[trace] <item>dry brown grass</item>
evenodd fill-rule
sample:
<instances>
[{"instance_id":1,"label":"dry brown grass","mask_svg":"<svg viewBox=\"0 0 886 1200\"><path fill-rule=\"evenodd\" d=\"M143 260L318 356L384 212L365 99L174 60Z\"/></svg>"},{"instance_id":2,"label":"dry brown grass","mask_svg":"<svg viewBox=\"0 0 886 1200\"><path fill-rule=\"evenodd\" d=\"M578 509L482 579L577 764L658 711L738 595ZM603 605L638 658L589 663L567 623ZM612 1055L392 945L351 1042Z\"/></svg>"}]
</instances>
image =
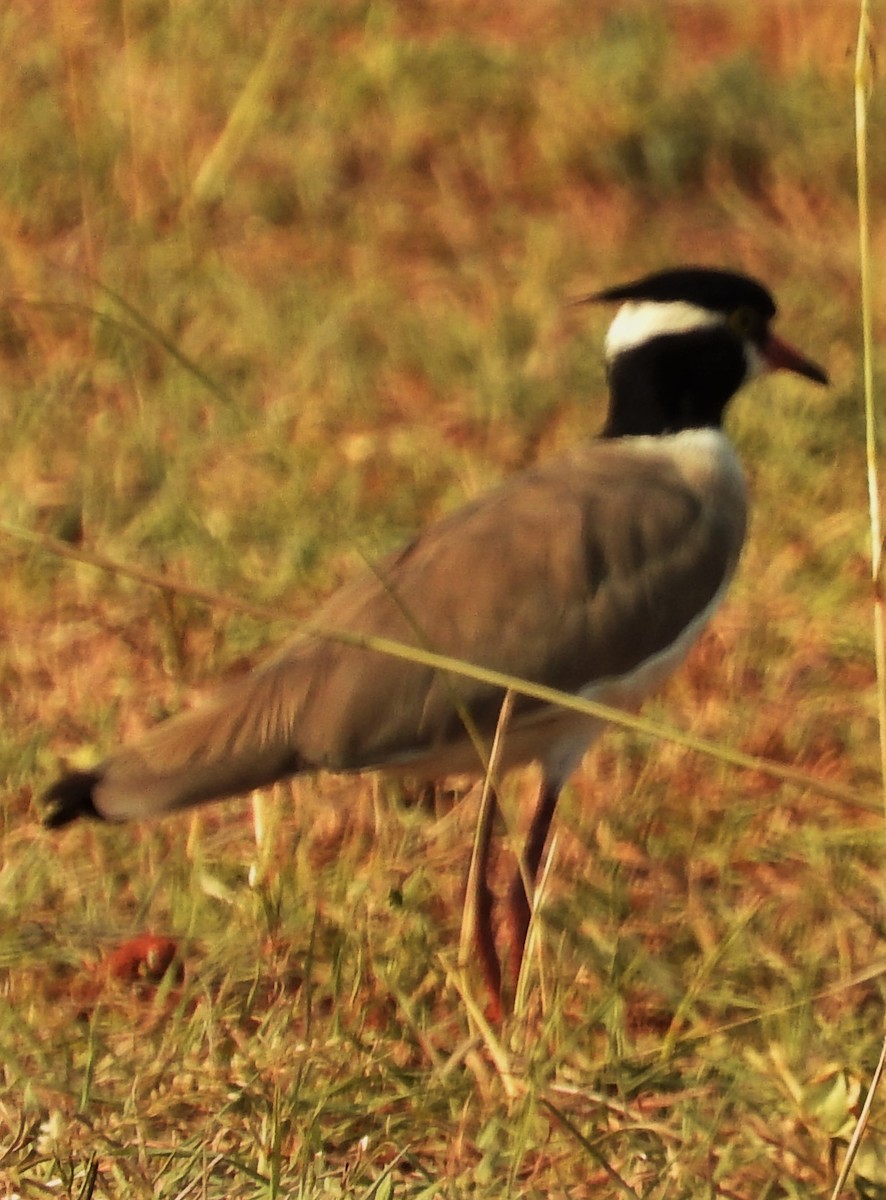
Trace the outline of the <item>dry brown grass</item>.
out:
<instances>
[{"instance_id":1,"label":"dry brown grass","mask_svg":"<svg viewBox=\"0 0 886 1200\"><path fill-rule=\"evenodd\" d=\"M872 794L877 780L856 305L850 73L857 6L849 3L496 3L165 7L146 0L43 5L16 0L0 18L6 72L0 88L0 385L3 518L193 581L307 616L313 600L373 555L500 476L595 430L602 414L601 316L562 305L591 286L674 260L737 263L774 284L788 334L828 364L835 384L824 399L783 380L742 397L731 421L756 497L751 541L728 605L651 713L680 728ZM881 1038L883 918L880 819L630 733L609 736L564 797L527 1012L500 1031L475 1037L452 964L475 800L417 803L372 781L320 779L271 796L261 851L248 802L141 830L74 829L52 838L36 822L36 798L63 758L77 764L155 721L285 631L180 598L170 608L149 591L4 540L0 668L6 796L0 845L0 1195L171 1197L823 1196ZM875 1108L858 1190L879 1195L885 1137ZM143 934L176 939L183 974L155 980ZM516 826L535 785L531 771L511 782L505 799ZM886 187L880 159L871 164L875 205Z\"/></svg>"}]
</instances>

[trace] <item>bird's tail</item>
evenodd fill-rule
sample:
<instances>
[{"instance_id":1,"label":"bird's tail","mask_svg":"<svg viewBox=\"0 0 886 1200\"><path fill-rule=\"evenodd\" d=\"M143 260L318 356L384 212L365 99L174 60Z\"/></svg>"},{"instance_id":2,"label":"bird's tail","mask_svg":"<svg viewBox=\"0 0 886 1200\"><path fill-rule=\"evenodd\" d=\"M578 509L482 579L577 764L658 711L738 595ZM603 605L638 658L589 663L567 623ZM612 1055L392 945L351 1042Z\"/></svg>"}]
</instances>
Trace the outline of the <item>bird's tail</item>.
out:
<instances>
[{"instance_id":1,"label":"bird's tail","mask_svg":"<svg viewBox=\"0 0 886 1200\"><path fill-rule=\"evenodd\" d=\"M82 816L98 818L100 814L96 811L93 801L93 791L101 779L101 771L72 771L60 778L45 795L42 816L44 825L50 828L59 828Z\"/></svg>"},{"instance_id":2,"label":"bird's tail","mask_svg":"<svg viewBox=\"0 0 886 1200\"><path fill-rule=\"evenodd\" d=\"M181 714L156 727L134 746L119 750L92 770L67 772L49 789L44 798L43 821L54 829L83 816L112 821L141 819L248 792L307 768L294 746L294 732L300 710L299 688L290 681L289 692L280 692L275 673L259 671L216 694L207 704Z\"/></svg>"}]
</instances>

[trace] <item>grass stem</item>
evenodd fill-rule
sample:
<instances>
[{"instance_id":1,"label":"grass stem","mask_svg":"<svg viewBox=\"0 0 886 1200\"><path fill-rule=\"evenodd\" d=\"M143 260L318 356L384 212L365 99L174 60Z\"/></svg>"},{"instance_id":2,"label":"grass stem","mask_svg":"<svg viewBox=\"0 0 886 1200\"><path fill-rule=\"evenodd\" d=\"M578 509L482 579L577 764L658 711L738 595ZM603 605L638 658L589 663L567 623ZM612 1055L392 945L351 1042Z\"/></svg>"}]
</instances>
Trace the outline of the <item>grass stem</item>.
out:
<instances>
[{"instance_id":1,"label":"grass stem","mask_svg":"<svg viewBox=\"0 0 886 1200\"><path fill-rule=\"evenodd\" d=\"M886 813L886 635L884 631L884 602L882 582L882 525L879 495L878 452L873 373L872 280L867 145L867 114L872 82L872 57L871 26L868 0L861 0L855 64L855 112L860 274L863 347L863 375L866 455L871 545L871 570L873 586L873 618L880 761L884 808ZM856 1125L832 1195L832 1200L837 1200L846 1182L868 1123L871 1108L886 1066L886 1039L884 1039L879 1058L863 1108Z\"/></svg>"}]
</instances>

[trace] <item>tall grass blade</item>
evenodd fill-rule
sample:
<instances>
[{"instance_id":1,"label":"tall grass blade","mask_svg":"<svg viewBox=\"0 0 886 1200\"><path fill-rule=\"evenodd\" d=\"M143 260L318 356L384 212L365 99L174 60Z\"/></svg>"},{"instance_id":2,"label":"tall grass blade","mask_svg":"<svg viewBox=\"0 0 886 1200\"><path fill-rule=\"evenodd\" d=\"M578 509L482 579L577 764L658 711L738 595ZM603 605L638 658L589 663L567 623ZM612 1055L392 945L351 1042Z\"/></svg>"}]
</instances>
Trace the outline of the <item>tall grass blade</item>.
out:
<instances>
[{"instance_id":1,"label":"tall grass blade","mask_svg":"<svg viewBox=\"0 0 886 1200\"><path fill-rule=\"evenodd\" d=\"M124 311L142 332L148 335L170 355L181 366L196 378L207 390L228 407L234 407L234 398L199 366L196 362L186 355L174 341L139 309L124 297L99 279L86 276L90 283L105 295Z\"/></svg>"},{"instance_id":2,"label":"tall grass blade","mask_svg":"<svg viewBox=\"0 0 886 1200\"><path fill-rule=\"evenodd\" d=\"M339 629L327 629L307 623L299 626L307 634L330 639L459 675L592 717L655 740L668 742L743 770L757 772L832 799L857 810L882 812L882 806L866 800L856 789L812 775L797 768L700 738L646 717L525 680L392 639ZM0 535L39 548L44 552L97 568L113 575L133 579L160 590L182 594L220 610L241 612L268 622L294 622L291 615L276 609L219 593L153 572L0 520Z\"/></svg>"},{"instance_id":3,"label":"tall grass blade","mask_svg":"<svg viewBox=\"0 0 886 1200\"><path fill-rule=\"evenodd\" d=\"M883 550L882 519L879 496L878 443L873 374L873 323L872 306L873 266L871 250L867 146L868 140L867 114L872 82L872 43L868 0L862 0L855 66L855 105L861 305L863 348L863 376L866 456L871 546L871 571L874 599L873 616L881 771L884 805L886 812L886 633L884 629L884 603L882 570Z\"/></svg>"},{"instance_id":4,"label":"tall grass blade","mask_svg":"<svg viewBox=\"0 0 886 1200\"><path fill-rule=\"evenodd\" d=\"M539 923L538 918L556 857L558 836L555 831L551 837L549 846L537 881L527 889L527 896L531 897L530 910L530 921L527 933L525 951L516 986L514 1004L514 1014L519 1017L525 1013L529 987L531 962L537 958L538 962L537 974L541 1009L542 1013L547 1013L548 1005L544 974L542 970L541 942L539 936ZM523 870L524 886L526 886L526 874ZM523 866L521 859L521 871Z\"/></svg>"},{"instance_id":5,"label":"tall grass blade","mask_svg":"<svg viewBox=\"0 0 886 1200\"><path fill-rule=\"evenodd\" d=\"M587 1153L590 1158L602 1168L618 1192L635 1200L639 1200L639 1196L635 1189L615 1170L600 1149L588 1139L567 1115L559 1108L546 1099L542 1098L541 1103L550 1113L570 1134L582 1147Z\"/></svg>"},{"instance_id":6,"label":"tall grass blade","mask_svg":"<svg viewBox=\"0 0 886 1200\"><path fill-rule=\"evenodd\" d=\"M861 0L855 63L855 114L861 304L863 344L863 374L866 456L871 544L871 571L873 586L873 619L880 760L884 810L886 815L886 640L882 570L883 536L879 493L877 429L876 423L873 370L872 279L873 267L871 253L867 146L868 142L868 108L872 84L873 51L869 1ZM867 1126L872 1105L886 1067L886 1038L869 1089L832 1194L832 1200L837 1200L845 1185Z\"/></svg>"},{"instance_id":7,"label":"tall grass blade","mask_svg":"<svg viewBox=\"0 0 886 1200\"><path fill-rule=\"evenodd\" d=\"M831 1200L838 1200L847 1180L869 1121L873 1102L880 1085L886 1065L886 1039L884 1039L881 1049L880 1056L864 1104L854 1131L840 1172L832 1193Z\"/></svg>"},{"instance_id":8,"label":"tall grass blade","mask_svg":"<svg viewBox=\"0 0 886 1200\"><path fill-rule=\"evenodd\" d=\"M487 865L493 826L497 809L497 786L498 766L513 705L514 693L508 690L502 704L483 782L467 882L466 894L460 933L458 964L463 970L471 958L471 948L477 926L477 911L476 900L479 874Z\"/></svg>"},{"instance_id":9,"label":"tall grass blade","mask_svg":"<svg viewBox=\"0 0 886 1200\"><path fill-rule=\"evenodd\" d=\"M267 122L270 113L269 94L286 67L291 68L291 36L301 15L298 8L286 6L268 40L263 57L251 73L229 113L225 126L197 171L189 198L191 202L211 202L218 199L223 192L227 178L263 123Z\"/></svg>"}]
</instances>

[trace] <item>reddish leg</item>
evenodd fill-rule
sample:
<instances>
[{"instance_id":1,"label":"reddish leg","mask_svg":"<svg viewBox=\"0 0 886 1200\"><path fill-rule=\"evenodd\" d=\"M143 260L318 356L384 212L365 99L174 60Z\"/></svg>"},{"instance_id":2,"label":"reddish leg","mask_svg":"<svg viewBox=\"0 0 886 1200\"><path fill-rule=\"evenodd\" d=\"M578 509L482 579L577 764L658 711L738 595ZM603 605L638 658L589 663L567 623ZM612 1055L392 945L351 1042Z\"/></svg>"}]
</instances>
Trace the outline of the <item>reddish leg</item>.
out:
<instances>
[{"instance_id":1,"label":"reddish leg","mask_svg":"<svg viewBox=\"0 0 886 1200\"><path fill-rule=\"evenodd\" d=\"M539 796L526 841L523 858L525 874L530 884L534 885L560 791L560 782L543 779ZM519 977L531 915L531 901L526 891L523 873L518 870L513 879L508 894L508 930L510 941L510 956L509 965L512 981L515 988Z\"/></svg>"},{"instance_id":2,"label":"reddish leg","mask_svg":"<svg viewBox=\"0 0 886 1200\"><path fill-rule=\"evenodd\" d=\"M477 921L475 929L475 944L481 971L488 994L487 1017L494 1022L500 1022L504 1015L501 990L501 966L495 943L492 923L493 895L485 878L478 887L475 902L477 906Z\"/></svg>"}]
</instances>

